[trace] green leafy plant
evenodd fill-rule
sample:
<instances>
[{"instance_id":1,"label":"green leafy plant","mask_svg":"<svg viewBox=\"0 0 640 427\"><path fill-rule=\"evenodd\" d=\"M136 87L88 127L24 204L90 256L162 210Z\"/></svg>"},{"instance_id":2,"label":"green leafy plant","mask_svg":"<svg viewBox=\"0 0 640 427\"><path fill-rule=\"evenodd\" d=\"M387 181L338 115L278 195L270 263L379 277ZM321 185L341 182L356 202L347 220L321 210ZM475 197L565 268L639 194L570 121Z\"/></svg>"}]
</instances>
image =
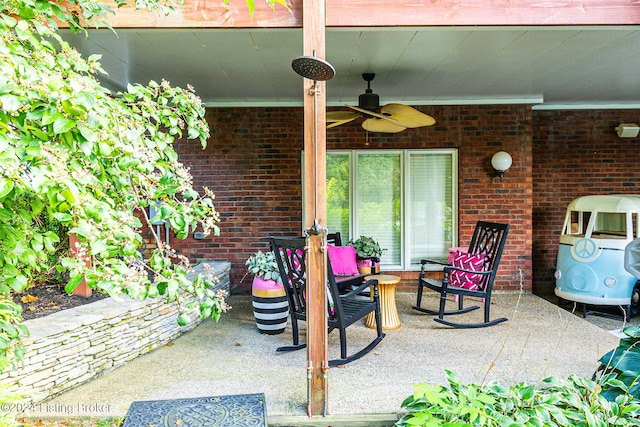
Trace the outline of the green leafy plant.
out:
<instances>
[{"instance_id":1,"label":"green leafy plant","mask_svg":"<svg viewBox=\"0 0 640 427\"><path fill-rule=\"evenodd\" d=\"M0 427L19 427L21 424L16 421L15 414L21 409L27 406L23 402L27 395L13 391L5 384L0 383Z\"/></svg>"},{"instance_id":2,"label":"green leafy plant","mask_svg":"<svg viewBox=\"0 0 640 427\"><path fill-rule=\"evenodd\" d=\"M604 355L599 359L600 364L594 377L604 384L602 394L611 401L615 401L618 396L629 394L635 398L640 400L640 325L635 325L624 328L622 332L627 336L619 340L619 346Z\"/></svg>"},{"instance_id":3,"label":"green leafy plant","mask_svg":"<svg viewBox=\"0 0 640 427\"><path fill-rule=\"evenodd\" d=\"M20 310L10 297L25 291L51 272L68 272L67 292L72 292L84 277L91 288L112 296L126 295L132 298L162 297L178 303L180 324L189 321L187 313L199 308L199 315L217 318L227 307L221 294L212 290L212 277L200 274L193 282L186 277L191 265L188 258L177 253L161 239L149 225L147 206L156 201L160 204L155 219L166 222L178 238L184 238L196 229L208 234L217 234L218 214L213 205L213 195L206 187L201 194L193 188L189 170L179 162L173 146L177 141L198 140L204 148L209 132L202 103L191 88L177 88L164 81L130 85L121 93L113 94L99 83L95 75L102 72L98 56L84 58L59 36L58 23L66 24L75 31L106 24L106 15L112 11L104 3L92 0L7 0L0 3L0 287L1 315L0 370L8 366L5 357L20 357L19 347L15 344L26 331L19 326ZM144 261L139 259L143 229L153 233L155 247ZM136 7L165 12L171 10L170 2L163 0L137 0ZM68 233L76 234L79 244L68 248ZM115 0L116 7L126 4L127 0Z\"/></svg>"},{"instance_id":4,"label":"green leafy plant","mask_svg":"<svg viewBox=\"0 0 640 427\"><path fill-rule=\"evenodd\" d=\"M21 313L23 308L5 297L0 297L0 372L4 371L11 363L21 360L24 352L24 349L21 344L20 338L29 336L29 330L21 323L22 319Z\"/></svg>"},{"instance_id":5,"label":"green leafy plant","mask_svg":"<svg viewBox=\"0 0 640 427\"><path fill-rule=\"evenodd\" d=\"M374 256L379 258L386 249L381 248L378 242L374 238L365 236L360 236L358 239L349 241L349 244L355 248L356 252L359 257L369 257Z\"/></svg>"},{"instance_id":6,"label":"green leafy plant","mask_svg":"<svg viewBox=\"0 0 640 427\"><path fill-rule=\"evenodd\" d=\"M566 380L550 377L543 381L543 387L521 383L507 388L497 384L480 385L474 384L462 384L459 378L451 371L446 371L448 386L421 384L416 386L416 391L403 402L402 406L407 412L395 425L399 427L420 426L429 427L434 426L484 426L488 427L523 426L620 426L639 425L640 404L629 395L619 395L613 403L601 395L600 383L577 376L572 376Z\"/></svg>"},{"instance_id":7,"label":"green leafy plant","mask_svg":"<svg viewBox=\"0 0 640 427\"><path fill-rule=\"evenodd\" d=\"M248 271L247 275L250 273L265 280L273 280L279 283L282 283L282 281L275 256L272 252L266 252L258 251L247 259L246 263Z\"/></svg>"}]
</instances>

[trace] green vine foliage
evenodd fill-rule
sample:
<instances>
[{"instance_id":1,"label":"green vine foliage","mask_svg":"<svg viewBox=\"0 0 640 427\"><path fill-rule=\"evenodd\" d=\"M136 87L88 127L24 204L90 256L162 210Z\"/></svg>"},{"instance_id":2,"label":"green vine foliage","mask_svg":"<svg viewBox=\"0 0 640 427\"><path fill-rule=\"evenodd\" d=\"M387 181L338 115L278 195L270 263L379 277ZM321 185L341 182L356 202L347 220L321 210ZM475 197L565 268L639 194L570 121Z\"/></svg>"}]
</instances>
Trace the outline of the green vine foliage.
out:
<instances>
[{"instance_id":1,"label":"green vine foliage","mask_svg":"<svg viewBox=\"0 0 640 427\"><path fill-rule=\"evenodd\" d=\"M288 10L291 11L289 4L287 0L267 0L267 2L271 7L273 10L275 7L276 3L279 4ZM250 18L252 18L254 10L255 2L254 0L245 0L247 8L248 9ZM229 0L224 0L224 4L227 5L229 2Z\"/></svg>"},{"instance_id":2,"label":"green vine foliage","mask_svg":"<svg viewBox=\"0 0 640 427\"><path fill-rule=\"evenodd\" d=\"M84 277L91 288L114 297L124 295L134 298L161 297L178 302L181 312L179 323L189 322L188 313L196 309L201 316L217 319L227 308L222 294L212 292L210 275L202 275L193 281L187 280L189 262L155 236L157 248L143 260L140 256L143 226L150 224L147 209L150 203L158 203L156 220L166 221L178 238L184 238L197 229L207 234L218 234L218 216L213 203L213 195L206 187L200 193L194 189L188 168L179 162L173 144L180 138L199 140L203 147L209 135L202 104L191 88L177 88L164 81L140 85L130 85L124 93L112 94L97 81L96 75L103 72L97 55L84 59L59 36L57 23L61 22L76 30L103 25L110 10L101 2L90 0L4 0L0 6L0 360L17 355L15 343L29 332L21 325L20 307L11 302L11 295L23 293L42 275L65 271L70 275L65 289L70 293ZM170 8L161 0L136 0L136 6L167 12ZM71 249L77 256L69 256L67 233L74 233L80 243ZM118 6L125 4L125 0L115 0Z\"/></svg>"}]
</instances>

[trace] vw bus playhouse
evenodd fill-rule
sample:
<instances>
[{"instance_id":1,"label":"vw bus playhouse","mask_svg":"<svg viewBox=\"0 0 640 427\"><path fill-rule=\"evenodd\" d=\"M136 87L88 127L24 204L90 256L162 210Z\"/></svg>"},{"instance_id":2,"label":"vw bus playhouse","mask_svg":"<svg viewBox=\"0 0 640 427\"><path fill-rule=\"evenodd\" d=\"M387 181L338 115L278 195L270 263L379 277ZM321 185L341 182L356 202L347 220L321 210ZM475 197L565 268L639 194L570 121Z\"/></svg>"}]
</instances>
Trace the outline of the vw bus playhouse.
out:
<instances>
[{"instance_id":1,"label":"vw bus playhouse","mask_svg":"<svg viewBox=\"0 0 640 427\"><path fill-rule=\"evenodd\" d=\"M555 294L561 299L584 304L586 316L586 305L605 306L619 306L627 320L640 312L640 195L629 195L599 195L579 197L571 202L568 206L559 243L555 276L556 281Z\"/></svg>"}]
</instances>

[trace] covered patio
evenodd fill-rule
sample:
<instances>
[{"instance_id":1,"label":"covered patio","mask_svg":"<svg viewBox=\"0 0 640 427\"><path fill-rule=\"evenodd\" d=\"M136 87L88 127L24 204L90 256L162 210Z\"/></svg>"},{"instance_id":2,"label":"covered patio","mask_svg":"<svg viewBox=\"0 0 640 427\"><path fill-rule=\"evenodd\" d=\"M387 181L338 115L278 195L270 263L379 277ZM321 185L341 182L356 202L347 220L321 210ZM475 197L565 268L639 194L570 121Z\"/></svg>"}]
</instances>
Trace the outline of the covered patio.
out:
<instances>
[{"instance_id":1,"label":"covered patio","mask_svg":"<svg viewBox=\"0 0 640 427\"><path fill-rule=\"evenodd\" d=\"M621 319L605 321L589 315L587 321L535 295L497 293L493 300L492 315L509 317L509 322L490 328L459 330L445 328L411 309L415 301L415 292L399 292L396 298L402 325L399 329L386 331L386 337L370 354L343 367L330 368L329 375L328 417L306 417L306 391L305 352L276 353L276 347L292 343L290 326L280 335L261 335L256 328L252 312L250 296L234 295L229 299L233 308L216 323L207 320L169 345L153 351L97 379L36 406L30 415L41 417L69 416L68 410L75 416L124 416L132 401L170 399L255 393L265 393L269 426L325 425L378 426L391 425L398 418L402 401L414 391L413 384L421 382L446 384L445 369L453 370L464 383L498 381L505 386L522 382L540 384L548 375L566 378L572 374L589 377L593 374L599 357L617 345L618 338L606 330L623 327ZM374 332L360 323L349 328L349 345L355 348L367 344ZM329 357L339 351L337 333L329 334ZM430 294L428 304L436 304L436 297Z\"/></svg>"}]
</instances>

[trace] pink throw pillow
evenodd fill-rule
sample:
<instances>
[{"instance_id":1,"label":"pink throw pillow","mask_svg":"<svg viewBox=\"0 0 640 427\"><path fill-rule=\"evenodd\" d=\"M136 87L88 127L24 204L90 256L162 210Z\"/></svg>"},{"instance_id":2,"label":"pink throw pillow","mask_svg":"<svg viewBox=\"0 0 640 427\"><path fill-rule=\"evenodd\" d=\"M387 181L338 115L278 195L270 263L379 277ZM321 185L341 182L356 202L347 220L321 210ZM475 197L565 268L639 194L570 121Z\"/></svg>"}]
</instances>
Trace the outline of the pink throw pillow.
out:
<instances>
[{"instance_id":1,"label":"pink throw pillow","mask_svg":"<svg viewBox=\"0 0 640 427\"><path fill-rule=\"evenodd\" d=\"M448 249L450 250L449 251L447 264L452 265L453 260L458 254L459 253L467 253L467 247L452 247Z\"/></svg>"},{"instance_id":2,"label":"pink throw pillow","mask_svg":"<svg viewBox=\"0 0 640 427\"><path fill-rule=\"evenodd\" d=\"M481 254L467 254L463 252L457 251L452 258L451 266L470 271L478 272L485 271L486 256ZM454 270L450 272L449 283L454 286L474 290L478 289L478 286L482 280L483 276L478 274L468 273Z\"/></svg>"},{"instance_id":3,"label":"pink throw pillow","mask_svg":"<svg viewBox=\"0 0 640 427\"><path fill-rule=\"evenodd\" d=\"M356 261L356 252L354 246L335 246L328 243L328 255L333 271L334 275L355 275L359 274Z\"/></svg>"},{"instance_id":4,"label":"pink throw pillow","mask_svg":"<svg viewBox=\"0 0 640 427\"><path fill-rule=\"evenodd\" d=\"M292 259L293 267L296 271L301 269L301 265L300 258L303 258L303 252L301 249L297 249L296 252L297 257L293 257L291 249L286 249L286 254L289 259Z\"/></svg>"}]
</instances>

